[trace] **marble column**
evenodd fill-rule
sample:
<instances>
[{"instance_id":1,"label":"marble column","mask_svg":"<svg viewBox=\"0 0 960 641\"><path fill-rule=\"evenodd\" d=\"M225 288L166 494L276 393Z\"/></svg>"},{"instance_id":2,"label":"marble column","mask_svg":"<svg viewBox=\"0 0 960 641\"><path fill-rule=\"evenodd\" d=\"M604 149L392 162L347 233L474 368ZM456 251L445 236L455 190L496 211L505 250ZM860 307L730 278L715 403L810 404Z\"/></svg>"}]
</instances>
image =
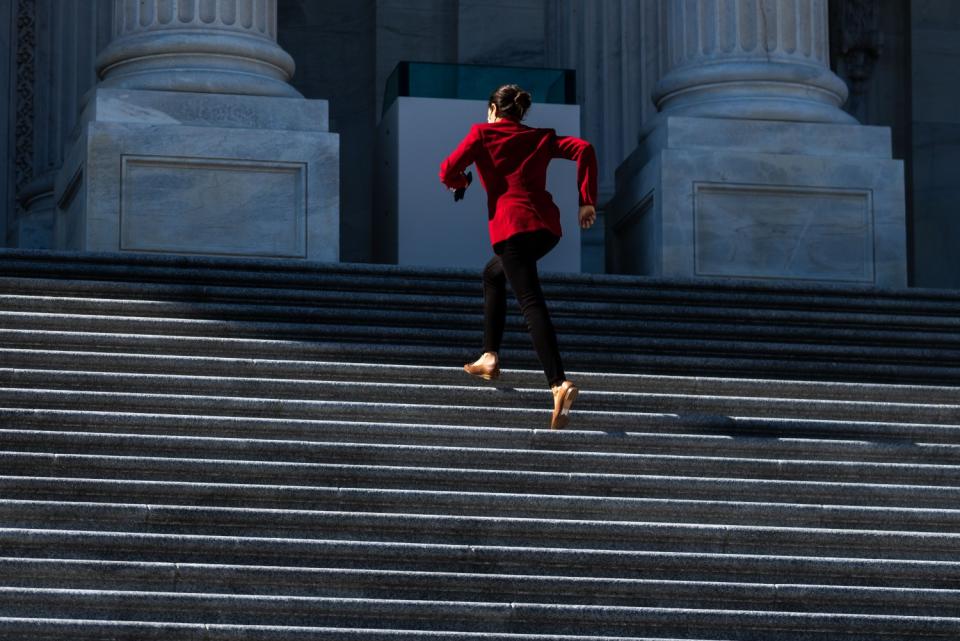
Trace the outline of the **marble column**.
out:
<instances>
[{"instance_id":1,"label":"marble column","mask_svg":"<svg viewBox=\"0 0 960 641\"><path fill-rule=\"evenodd\" d=\"M79 134L57 179L56 196L59 210L55 231L57 247L84 251L139 252L284 258L335 261L339 258L339 137L330 131L327 100L307 100L288 83L294 71L293 59L276 43L276 0L113 0L112 40L96 59L100 82L85 98Z\"/></svg>"},{"instance_id":2,"label":"marble column","mask_svg":"<svg viewBox=\"0 0 960 641\"><path fill-rule=\"evenodd\" d=\"M289 83L294 71L294 60L276 42L276 0L116 0L114 4L113 39L97 60L97 68L102 81L100 87L293 97L302 97Z\"/></svg>"},{"instance_id":3,"label":"marble column","mask_svg":"<svg viewBox=\"0 0 960 641\"><path fill-rule=\"evenodd\" d=\"M58 0L19 0L18 5L18 31L17 152L16 161L18 170L17 195L19 207L10 229L10 240L13 247L48 248L52 246L55 209L53 197L55 177L62 164L65 146L69 141L79 116L78 101L81 94L96 83L93 59L103 40L102 22L111 0L63 3Z\"/></svg>"},{"instance_id":4,"label":"marble column","mask_svg":"<svg viewBox=\"0 0 960 641\"><path fill-rule=\"evenodd\" d=\"M828 69L827 0L659 0L661 77L651 96L659 112L642 127L638 148L616 170L616 194L608 206L606 225L607 268L613 272L689 278L739 278L790 281L820 281L898 287L906 285L903 165L892 158L889 127L864 127L840 108L847 96L846 86Z\"/></svg>"},{"instance_id":5,"label":"marble column","mask_svg":"<svg viewBox=\"0 0 960 641\"><path fill-rule=\"evenodd\" d=\"M826 0L661 0L661 42L664 73L651 95L659 111L666 115L675 115L837 123L852 123L856 120L840 108L849 94L845 83L830 70Z\"/></svg>"},{"instance_id":6,"label":"marble column","mask_svg":"<svg viewBox=\"0 0 960 641\"><path fill-rule=\"evenodd\" d=\"M546 0L546 61L548 66L575 69L577 76L577 102L581 107L581 133L596 146L599 169L598 194L601 205L598 209L598 224L582 233L583 271L604 272L604 204L615 195L615 169L634 149L643 122L656 111L649 95L658 78L658 0Z\"/></svg>"}]
</instances>

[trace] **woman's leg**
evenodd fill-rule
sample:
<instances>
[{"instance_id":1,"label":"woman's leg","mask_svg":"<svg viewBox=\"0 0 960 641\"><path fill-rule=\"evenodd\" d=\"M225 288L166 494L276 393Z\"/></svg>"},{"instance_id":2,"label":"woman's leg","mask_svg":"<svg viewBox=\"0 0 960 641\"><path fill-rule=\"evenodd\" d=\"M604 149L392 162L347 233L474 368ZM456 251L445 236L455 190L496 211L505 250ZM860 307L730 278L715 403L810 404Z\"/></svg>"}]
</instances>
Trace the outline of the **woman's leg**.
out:
<instances>
[{"instance_id":1,"label":"woman's leg","mask_svg":"<svg viewBox=\"0 0 960 641\"><path fill-rule=\"evenodd\" d=\"M505 241L500 258L503 271L515 294L530 331L534 346L551 388L565 381L565 377L554 328L545 302L539 279L537 268L537 260L547 253L556 244L557 239L548 233L519 234Z\"/></svg>"},{"instance_id":2,"label":"woman's leg","mask_svg":"<svg viewBox=\"0 0 960 641\"><path fill-rule=\"evenodd\" d=\"M484 313L484 353L499 353L503 337L506 319L506 279L500 257L495 255L487 264L483 271Z\"/></svg>"}]
</instances>

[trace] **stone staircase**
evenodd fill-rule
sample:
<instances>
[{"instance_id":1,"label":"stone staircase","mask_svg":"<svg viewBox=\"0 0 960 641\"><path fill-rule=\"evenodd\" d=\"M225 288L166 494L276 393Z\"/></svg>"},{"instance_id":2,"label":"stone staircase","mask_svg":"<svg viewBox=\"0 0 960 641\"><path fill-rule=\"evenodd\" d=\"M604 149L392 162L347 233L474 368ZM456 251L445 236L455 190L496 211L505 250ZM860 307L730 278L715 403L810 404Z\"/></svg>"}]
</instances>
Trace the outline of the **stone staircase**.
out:
<instances>
[{"instance_id":1,"label":"stone staircase","mask_svg":"<svg viewBox=\"0 0 960 641\"><path fill-rule=\"evenodd\" d=\"M548 431L550 395L519 316L511 315L504 351L505 376L495 385L476 383L459 369L481 343L479 274L451 271L160 256L94 255L6 250L0 253L0 639L466 641L788 641L960 639L960 293L723 282L682 282L607 276L558 276L544 279L569 373L582 389L569 431Z\"/></svg>"}]
</instances>

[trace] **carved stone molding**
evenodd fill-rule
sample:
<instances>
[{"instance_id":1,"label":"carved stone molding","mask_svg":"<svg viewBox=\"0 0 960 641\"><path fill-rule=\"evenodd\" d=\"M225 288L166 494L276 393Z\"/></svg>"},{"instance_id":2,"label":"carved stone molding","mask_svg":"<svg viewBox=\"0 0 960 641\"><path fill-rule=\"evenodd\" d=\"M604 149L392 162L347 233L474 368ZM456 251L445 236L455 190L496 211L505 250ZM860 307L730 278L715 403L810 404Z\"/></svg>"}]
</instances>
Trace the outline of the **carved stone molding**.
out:
<instances>
[{"instance_id":1,"label":"carved stone molding","mask_svg":"<svg viewBox=\"0 0 960 641\"><path fill-rule=\"evenodd\" d=\"M879 28L880 6L879 0L835 0L831 5L831 16L836 23L833 28L834 38L832 45L834 56L843 62L843 75L848 80L852 94L862 94L866 89L866 85L871 76L877 61L882 51L883 35Z\"/></svg>"},{"instance_id":2,"label":"carved stone molding","mask_svg":"<svg viewBox=\"0 0 960 641\"><path fill-rule=\"evenodd\" d=\"M18 0L16 12L17 41L16 46L16 103L15 126L15 176L18 189L22 187L33 178L34 154L33 134L34 128L35 57L37 36L36 31L36 9L34 0Z\"/></svg>"}]
</instances>

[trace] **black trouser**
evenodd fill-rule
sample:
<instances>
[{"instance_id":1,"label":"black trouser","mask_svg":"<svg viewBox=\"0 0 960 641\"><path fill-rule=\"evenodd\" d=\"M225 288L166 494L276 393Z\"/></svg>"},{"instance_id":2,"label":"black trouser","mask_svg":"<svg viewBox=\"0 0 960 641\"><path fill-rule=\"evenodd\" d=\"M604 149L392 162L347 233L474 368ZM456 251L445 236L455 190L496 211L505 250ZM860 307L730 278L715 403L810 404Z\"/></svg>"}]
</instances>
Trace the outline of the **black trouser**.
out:
<instances>
[{"instance_id":1,"label":"black trouser","mask_svg":"<svg viewBox=\"0 0 960 641\"><path fill-rule=\"evenodd\" d=\"M549 252L558 242L559 238L547 230L520 233L494 245L495 256L489 261L483 272L484 298L484 352L499 352L505 327L506 313L506 282L510 283L528 325L534 346L550 386L559 385L565 378L554 328L550 319L540 284L537 268L537 261Z\"/></svg>"}]
</instances>

